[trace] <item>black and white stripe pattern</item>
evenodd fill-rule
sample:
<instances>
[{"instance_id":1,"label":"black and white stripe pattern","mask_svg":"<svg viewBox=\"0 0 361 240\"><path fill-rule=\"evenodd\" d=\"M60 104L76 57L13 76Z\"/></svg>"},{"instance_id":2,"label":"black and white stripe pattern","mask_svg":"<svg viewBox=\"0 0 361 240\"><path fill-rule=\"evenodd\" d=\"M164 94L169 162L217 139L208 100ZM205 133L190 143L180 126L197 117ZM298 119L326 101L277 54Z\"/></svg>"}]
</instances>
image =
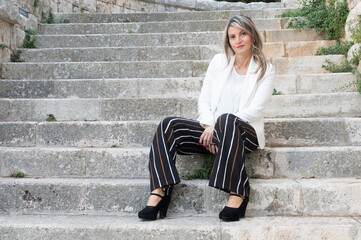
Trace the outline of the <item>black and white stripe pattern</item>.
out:
<instances>
[{"instance_id":1,"label":"black and white stripe pattern","mask_svg":"<svg viewBox=\"0 0 361 240\"><path fill-rule=\"evenodd\" d=\"M232 114L223 114L218 119L215 125L213 143L216 144L219 150L215 160L209 185L227 192L231 191L244 196L248 196L249 192L249 183L244 163L245 159L245 154L257 149L258 145L256 134L252 126L243 121ZM149 165L151 185L151 191L157 188L176 184L180 182L179 176L175 166L176 154L184 155L205 154L210 153L203 145L199 144L199 140L204 130L198 121L181 118L170 117L163 120L159 125L155 134L151 148L149 158Z\"/></svg>"}]
</instances>

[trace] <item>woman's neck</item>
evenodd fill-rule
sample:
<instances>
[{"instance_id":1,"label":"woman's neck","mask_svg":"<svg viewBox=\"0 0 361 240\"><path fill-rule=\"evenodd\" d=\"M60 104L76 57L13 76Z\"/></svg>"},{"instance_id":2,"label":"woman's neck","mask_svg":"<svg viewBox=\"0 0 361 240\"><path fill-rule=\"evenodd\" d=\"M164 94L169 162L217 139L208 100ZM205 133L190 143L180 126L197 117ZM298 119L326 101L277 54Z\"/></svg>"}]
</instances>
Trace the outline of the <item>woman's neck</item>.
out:
<instances>
[{"instance_id":1,"label":"woman's neck","mask_svg":"<svg viewBox=\"0 0 361 240\"><path fill-rule=\"evenodd\" d=\"M234 67L238 73L242 75L247 73L248 68L252 55L246 55L248 56L240 55L236 55L235 58Z\"/></svg>"}]
</instances>

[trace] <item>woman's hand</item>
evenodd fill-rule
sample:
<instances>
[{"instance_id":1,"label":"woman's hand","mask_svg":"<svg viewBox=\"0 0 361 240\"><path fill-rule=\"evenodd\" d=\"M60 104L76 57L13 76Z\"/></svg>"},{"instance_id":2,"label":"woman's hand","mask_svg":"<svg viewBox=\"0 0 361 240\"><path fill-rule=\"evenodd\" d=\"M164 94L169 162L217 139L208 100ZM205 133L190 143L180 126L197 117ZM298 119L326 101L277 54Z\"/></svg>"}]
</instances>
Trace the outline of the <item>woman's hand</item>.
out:
<instances>
[{"instance_id":1,"label":"woman's hand","mask_svg":"<svg viewBox=\"0 0 361 240\"><path fill-rule=\"evenodd\" d=\"M204 125L205 129L202 134L200 138L200 139L199 143L206 147L206 149L212 153L212 154L216 154L218 152L218 148L213 143L212 145L212 141L214 129L215 124L211 124L213 125Z\"/></svg>"}]
</instances>

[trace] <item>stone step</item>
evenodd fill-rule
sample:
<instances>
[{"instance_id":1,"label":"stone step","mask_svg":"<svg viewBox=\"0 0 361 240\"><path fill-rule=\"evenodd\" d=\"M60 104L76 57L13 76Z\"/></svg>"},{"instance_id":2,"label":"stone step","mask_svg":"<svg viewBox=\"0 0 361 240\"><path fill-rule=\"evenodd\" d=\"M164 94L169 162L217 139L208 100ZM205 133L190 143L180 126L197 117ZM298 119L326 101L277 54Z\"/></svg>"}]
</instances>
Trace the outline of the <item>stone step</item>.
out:
<instances>
[{"instance_id":1,"label":"stone step","mask_svg":"<svg viewBox=\"0 0 361 240\"><path fill-rule=\"evenodd\" d=\"M43 121L47 118L47 114L53 114L58 121L118 121L141 120L151 120L162 119L168 116L178 116L192 119L196 119L198 115L197 108L198 97L186 98L174 96L173 98L155 98L117 99L93 99L95 98L74 99L0 99L0 107L1 105L0 118L1 121ZM361 95L357 92L352 93L310 94L272 96L269 102L264 109L264 115L268 118L281 118L337 117L361 117Z\"/></svg>"},{"instance_id":2,"label":"stone step","mask_svg":"<svg viewBox=\"0 0 361 240\"><path fill-rule=\"evenodd\" d=\"M210 45L194 46L162 47L137 47L123 48L119 47L81 48L71 48L35 49L23 50L21 56L25 62L78 62L121 61L161 61L170 60L201 60L210 59L216 54L223 51L221 46ZM334 43L334 41L311 41L307 42L270 43L265 44L264 49L265 53L268 58L283 57L314 56L319 47L326 47Z\"/></svg>"},{"instance_id":3,"label":"stone step","mask_svg":"<svg viewBox=\"0 0 361 240\"><path fill-rule=\"evenodd\" d=\"M0 208L3 213L24 213L28 214L37 213L69 213L76 214L96 213L100 214L124 212L135 213L143 208L149 195L149 179L106 179L102 178L92 179L69 178L65 179L59 178L42 178L36 179L26 178L20 179L0 178ZM271 215L292 216L359 216L361 211L360 199L361 179L353 178L330 178L326 179L250 179L251 186L249 207L247 209L247 216L267 216ZM173 213L182 214L216 214L222 209L229 194L207 186L209 180L188 180L182 182L174 187L169 212L170 217Z\"/></svg>"},{"instance_id":4,"label":"stone step","mask_svg":"<svg viewBox=\"0 0 361 240\"><path fill-rule=\"evenodd\" d=\"M121 147L149 147L159 121L87 121L81 122L0 122L0 146L19 147L31 147L35 146L58 147L103 147L108 148L114 145ZM300 118L265 119L266 145L272 147L338 146L361 145L361 118L308 118L306 119Z\"/></svg>"},{"instance_id":5,"label":"stone step","mask_svg":"<svg viewBox=\"0 0 361 240\"><path fill-rule=\"evenodd\" d=\"M213 20L227 20L235 15L240 14L248 16L253 19L266 18L276 18L284 12L288 8L280 8L276 9L264 9L251 10L242 9L238 10L234 10L204 11L176 12L148 13L137 13L115 14L99 14L101 13L93 14L56 14L55 18L57 22L64 22L64 20L68 21L71 23L109 23L120 22L124 23L135 22L152 22L175 21L190 21Z\"/></svg>"},{"instance_id":6,"label":"stone step","mask_svg":"<svg viewBox=\"0 0 361 240\"><path fill-rule=\"evenodd\" d=\"M156 61L134 62L82 62L78 63L74 62L50 63L3 63L2 77L6 79L84 79L107 78L160 78L199 77L204 76L210 61L211 60L175 60L173 61ZM307 74L324 73L327 71L321 67L327 59L336 64L341 62L346 58L342 55L330 55L326 56L313 56L290 58L276 58L272 59L276 69L276 74L291 74L300 73Z\"/></svg>"},{"instance_id":7,"label":"stone step","mask_svg":"<svg viewBox=\"0 0 361 240\"><path fill-rule=\"evenodd\" d=\"M197 97L201 89L202 82L202 78L193 77L195 78L150 78L128 79L62 79L50 80L46 79L38 80L0 80L0 97L3 98L140 98L168 98L176 96L189 97ZM357 78L352 73L296 74L276 75L275 79L274 88L284 94L309 94L341 92L356 92L356 86L345 87Z\"/></svg>"},{"instance_id":8,"label":"stone step","mask_svg":"<svg viewBox=\"0 0 361 240\"><path fill-rule=\"evenodd\" d=\"M40 236L45 240L61 239L64 240L76 239L83 240L108 240L112 239L141 240L155 239L164 240L170 239L170 236L183 236L178 239L220 240L225 239L234 240L238 240L240 235L244 240L263 239L275 239L279 240L300 239L311 239L309 240L328 239L333 240L340 239L349 240L360 239L361 233L360 217L285 217L281 216L261 217L248 217L237 222L230 222L228 223L220 222L217 216L209 216L205 215L197 216L183 216L167 217L167 219L148 222L140 221L135 215L119 216L100 216L88 215L82 216L60 215L0 215L0 234L6 239L23 239L36 240Z\"/></svg>"},{"instance_id":9,"label":"stone step","mask_svg":"<svg viewBox=\"0 0 361 240\"><path fill-rule=\"evenodd\" d=\"M223 43L223 31L218 32L198 32L176 33L157 33L135 34L96 34L74 35L39 35L35 36L35 44L37 48L60 48L93 47L121 47L158 46L173 46L196 45L218 45ZM271 42L287 42L310 41L324 40L323 36L317 33L314 29L308 30L286 29L276 30L260 31L263 38L266 43Z\"/></svg>"},{"instance_id":10,"label":"stone step","mask_svg":"<svg viewBox=\"0 0 361 240\"><path fill-rule=\"evenodd\" d=\"M227 23L227 20L216 20L194 21L189 20L185 21L173 21L151 22L125 23L78 23L70 24L39 24L39 33L42 35L70 35L97 34L122 34L145 33L162 33L197 32L219 31L223 31ZM259 31L277 29L281 29L287 27L288 19L277 18L279 19L255 19L253 20Z\"/></svg>"},{"instance_id":11,"label":"stone step","mask_svg":"<svg viewBox=\"0 0 361 240\"><path fill-rule=\"evenodd\" d=\"M43 240L57 239L68 240L72 239L91 240L108 240L112 239L141 240L155 239L164 240L168 240L172 236L183 236L178 239L220 240L225 239L234 240L238 240L240 235L244 240L261 239L275 239L279 240L300 239L328 239L333 240L340 239L349 240L360 239L361 233L360 217L299 217L295 216L291 217L276 216L264 217L248 217L237 222L220 222L217 216L209 216L205 215L197 216L183 216L167 217L167 219L148 222L140 221L135 215L117 216L100 216L88 215L82 216L60 215L0 215L0 234L6 239L23 239L36 240L41 235Z\"/></svg>"},{"instance_id":12,"label":"stone step","mask_svg":"<svg viewBox=\"0 0 361 240\"><path fill-rule=\"evenodd\" d=\"M76 148L48 147L12 148L4 147L0 148L0 176L6 177L17 171L21 171L28 177L60 177L67 178L71 177L92 178L138 178L149 179L148 162L149 146L144 148ZM360 160L361 152L361 146L352 147L308 147L286 148L266 148L247 155L246 167L249 178L316 178L339 177L361 177L361 164ZM211 155L204 155L184 156L180 155L177 158L177 169L182 178L198 169L202 169L203 161Z\"/></svg>"}]
</instances>

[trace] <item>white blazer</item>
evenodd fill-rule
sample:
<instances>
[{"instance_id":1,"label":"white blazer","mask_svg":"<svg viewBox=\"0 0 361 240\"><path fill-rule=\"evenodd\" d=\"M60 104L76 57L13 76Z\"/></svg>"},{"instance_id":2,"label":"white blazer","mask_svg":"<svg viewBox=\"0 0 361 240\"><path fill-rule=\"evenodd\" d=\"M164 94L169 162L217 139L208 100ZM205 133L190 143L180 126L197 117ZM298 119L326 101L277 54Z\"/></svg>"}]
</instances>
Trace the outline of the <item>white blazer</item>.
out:
<instances>
[{"instance_id":1,"label":"white blazer","mask_svg":"<svg viewBox=\"0 0 361 240\"><path fill-rule=\"evenodd\" d=\"M238 110L234 115L249 123L255 130L258 138L259 148L263 149L265 145L263 108L272 94L273 90L273 84L275 72L272 64L268 64L266 73L262 79L257 84L257 79L261 71L255 72L258 66L258 65L253 56L252 57L247 71L244 88L242 92ZM226 56L223 52L214 56L209 65L207 70L200 95L198 101L198 111L199 115L198 120L202 124L210 125L216 122L214 118L214 114L220 98L225 83L232 70L235 60L235 56L232 57L230 63L228 64Z\"/></svg>"}]
</instances>

